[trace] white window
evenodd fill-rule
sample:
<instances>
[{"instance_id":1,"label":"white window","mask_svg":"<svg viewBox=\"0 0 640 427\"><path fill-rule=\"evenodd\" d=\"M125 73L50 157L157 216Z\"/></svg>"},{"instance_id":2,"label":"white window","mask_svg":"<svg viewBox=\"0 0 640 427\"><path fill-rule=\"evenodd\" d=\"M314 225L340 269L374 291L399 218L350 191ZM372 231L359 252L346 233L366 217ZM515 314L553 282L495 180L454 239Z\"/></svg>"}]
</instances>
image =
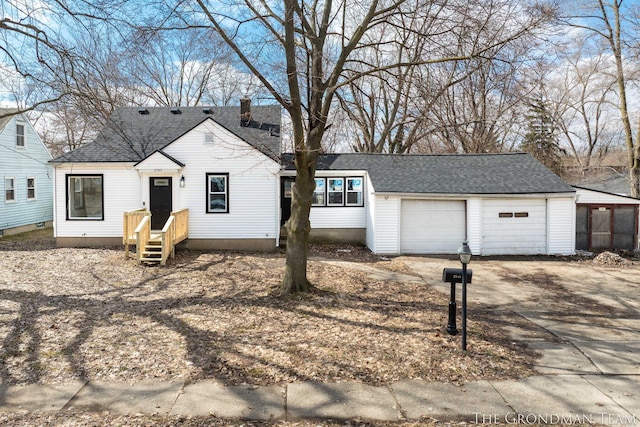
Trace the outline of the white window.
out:
<instances>
[{"instance_id":1,"label":"white window","mask_svg":"<svg viewBox=\"0 0 640 427\"><path fill-rule=\"evenodd\" d=\"M103 175L67 175L67 219L74 220L104 220Z\"/></svg>"},{"instance_id":2,"label":"white window","mask_svg":"<svg viewBox=\"0 0 640 427\"><path fill-rule=\"evenodd\" d=\"M27 180L27 200L35 200L36 198L36 178L34 177L28 177Z\"/></svg>"},{"instance_id":3,"label":"white window","mask_svg":"<svg viewBox=\"0 0 640 427\"><path fill-rule=\"evenodd\" d=\"M344 178L328 178L327 195L328 193L328 206L342 206L344 203Z\"/></svg>"},{"instance_id":4,"label":"white window","mask_svg":"<svg viewBox=\"0 0 640 427\"><path fill-rule=\"evenodd\" d=\"M25 125L21 123L17 123L16 126L16 147L24 148L25 146Z\"/></svg>"},{"instance_id":5,"label":"white window","mask_svg":"<svg viewBox=\"0 0 640 427\"><path fill-rule=\"evenodd\" d=\"M5 177L5 202L15 202L16 200L15 182L15 178L13 177Z\"/></svg>"},{"instance_id":6,"label":"white window","mask_svg":"<svg viewBox=\"0 0 640 427\"><path fill-rule=\"evenodd\" d=\"M313 195L312 204L314 206L325 206L326 202L325 195L325 189L326 183L324 178L315 178L315 187Z\"/></svg>"},{"instance_id":7,"label":"white window","mask_svg":"<svg viewBox=\"0 0 640 427\"><path fill-rule=\"evenodd\" d=\"M346 193L346 206L363 206L363 177L355 177L353 178L347 178Z\"/></svg>"},{"instance_id":8,"label":"white window","mask_svg":"<svg viewBox=\"0 0 640 427\"><path fill-rule=\"evenodd\" d=\"M228 192L228 174L207 173L207 213L229 213Z\"/></svg>"}]
</instances>

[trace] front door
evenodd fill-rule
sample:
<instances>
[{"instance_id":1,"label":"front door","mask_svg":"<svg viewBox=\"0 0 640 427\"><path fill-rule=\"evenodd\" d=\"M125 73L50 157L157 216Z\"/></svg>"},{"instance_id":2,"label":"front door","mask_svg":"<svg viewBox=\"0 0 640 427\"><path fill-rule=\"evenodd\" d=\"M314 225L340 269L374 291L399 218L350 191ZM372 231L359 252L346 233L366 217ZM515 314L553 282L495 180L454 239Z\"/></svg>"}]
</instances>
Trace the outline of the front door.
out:
<instances>
[{"instance_id":1,"label":"front door","mask_svg":"<svg viewBox=\"0 0 640 427\"><path fill-rule=\"evenodd\" d=\"M291 214L292 194L293 186L295 182L295 177L282 177L281 180L281 226L284 226L285 222L290 218Z\"/></svg>"},{"instance_id":2,"label":"front door","mask_svg":"<svg viewBox=\"0 0 640 427\"><path fill-rule=\"evenodd\" d=\"M172 177L150 177L150 198L149 207L151 214L151 228L154 230L161 230L168 219L172 210Z\"/></svg>"}]
</instances>

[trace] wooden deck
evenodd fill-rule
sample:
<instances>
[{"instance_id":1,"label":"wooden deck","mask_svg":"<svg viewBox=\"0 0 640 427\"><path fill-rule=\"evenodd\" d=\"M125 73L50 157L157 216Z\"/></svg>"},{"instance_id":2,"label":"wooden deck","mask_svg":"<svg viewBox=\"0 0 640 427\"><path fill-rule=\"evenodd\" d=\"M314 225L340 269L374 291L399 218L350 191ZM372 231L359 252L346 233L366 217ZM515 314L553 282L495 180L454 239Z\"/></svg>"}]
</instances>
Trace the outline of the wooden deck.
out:
<instances>
[{"instance_id":1,"label":"wooden deck","mask_svg":"<svg viewBox=\"0 0 640 427\"><path fill-rule=\"evenodd\" d=\"M169 217L162 230L151 230L151 213L144 208L124 213L123 236L123 242L125 246L125 254L128 258L130 254L129 245L136 244L136 256L140 262L151 263L158 263L164 266L169 257L175 257L175 246L188 238L188 209L171 212Z\"/></svg>"}]
</instances>

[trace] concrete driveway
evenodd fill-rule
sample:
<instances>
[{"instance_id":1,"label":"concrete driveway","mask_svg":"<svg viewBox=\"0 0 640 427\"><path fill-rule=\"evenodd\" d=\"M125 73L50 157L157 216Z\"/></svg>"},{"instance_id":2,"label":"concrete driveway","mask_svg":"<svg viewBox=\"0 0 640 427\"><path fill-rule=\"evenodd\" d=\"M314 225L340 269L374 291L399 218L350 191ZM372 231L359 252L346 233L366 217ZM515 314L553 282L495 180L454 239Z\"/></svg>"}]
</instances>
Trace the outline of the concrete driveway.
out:
<instances>
[{"instance_id":1,"label":"concrete driveway","mask_svg":"<svg viewBox=\"0 0 640 427\"><path fill-rule=\"evenodd\" d=\"M543 356L535 368L542 374L621 375L640 375L640 267L631 265L615 266L599 266L591 260L576 261L518 260L485 260L475 257L468 266L473 272L472 283L468 289L468 317L472 322L474 305L481 304L496 310L509 310L533 322L538 327L526 331L506 325L515 339L523 340L531 347L541 351ZM445 259L406 257L403 260L415 274L442 292L449 294L450 284L442 282L442 268L460 268L459 262ZM457 285L458 308L460 305L461 285Z\"/></svg>"}]
</instances>

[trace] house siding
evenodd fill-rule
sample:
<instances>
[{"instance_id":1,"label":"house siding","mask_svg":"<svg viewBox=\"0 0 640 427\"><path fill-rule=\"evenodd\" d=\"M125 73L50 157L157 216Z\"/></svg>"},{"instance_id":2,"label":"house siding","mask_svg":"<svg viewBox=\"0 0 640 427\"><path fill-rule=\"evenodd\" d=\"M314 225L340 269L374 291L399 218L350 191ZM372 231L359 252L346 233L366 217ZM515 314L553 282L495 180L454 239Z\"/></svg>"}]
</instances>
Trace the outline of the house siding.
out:
<instances>
[{"instance_id":1,"label":"house siding","mask_svg":"<svg viewBox=\"0 0 640 427\"><path fill-rule=\"evenodd\" d=\"M551 198L547 199L547 215L548 219L547 230L548 239L547 244L547 254L572 255L575 251L575 203L573 197L565 197L563 198Z\"/></svg>"},{"instance_id":2,"label":"house siding","mask_svg":"<svg viewBox=\"0 0 640 427\"><path fill-rule=\"evenodd\" d=\"M375 196L375 221L376 225L375 242L376 253L381 254L400 254L399 244L400 226L400 204L401 200L399 197L385 196Z\"/></svg>"},{"instance_id":3,"label":"house siding","mask_svg":"<svg viewBox=\"0 0 640 427\"><path fill-rule=\"evenodd\" d=\"M471 198L466 201L466 228L467 226L466 234L469 246L473 255L481 254L482 236L482 200L479 198Z\"/></svg>"},{"instance_id":4,"label":"house siding","mask_svg":"<svg viewBox=\"0 0 640 427\"><path fill-rule=\"evenodd\" d=\"M179 193L173 210L189 208L189 239L270 239L277 240L279 232L279 204L278 193L280 165L262 154L217 124L207 121L166 147L163 151L185 165L174 181ZM206 173L228 174L228 213L206 213L207 188ZM204 143L204 133L214 133L214 143ZM185 177L185 188L178 188L179 175Z\"/></svg>"},{"instance_id":5,"label":"house siding","mask_svg":"<svg viewBox=\"0 0 640 427\"><path fill-rule=\"evenodd\" d=\"M12 118L0 132L0 229L4 235L23 230L27 227L38 223L49 223L53 218L53 168L46 163L51 159L51 155L42 142L31 125L23 116L21 115ZM5 177L11 177L15 179L15 202L5 200ZM20 148L16 147L16 124L18 120L24 125L25 135L25 146ZM36 197L33 201L27 199L27 178L36 178Z\"/></svg>"},{"instance_id":6,"label":"house siding","mask_svg":"<svg viewBox=\"0 0 640 427\"><path fill-rule=\"evenodd\" d=\"M373 253L377 253L376 242L376 219L375 215L376 205L376 199L372 183L367 173L366 178L367 191L366 192L367 196L366 211L366 245Z\"/></svg>"},{"instance_id":7,"label":"house siding","mask_svg":"<svg viewBox=\"0 0 640 427\"><path fill-rule=\"evenodd\" d=\"M109 237L113 238L122 237L123 217L124 212L137 209L142 207L140 178L137 171L133 169L133 164L119 164L64 164L57 166L56 171L55 187L56 191L54 236L58 237L75 238L85 238L90 246L92 238L102 238ZM67 220L67 197L66 180L67 175L103 175L103 206L104 220Z\"/></svg>"}]
</instances>

